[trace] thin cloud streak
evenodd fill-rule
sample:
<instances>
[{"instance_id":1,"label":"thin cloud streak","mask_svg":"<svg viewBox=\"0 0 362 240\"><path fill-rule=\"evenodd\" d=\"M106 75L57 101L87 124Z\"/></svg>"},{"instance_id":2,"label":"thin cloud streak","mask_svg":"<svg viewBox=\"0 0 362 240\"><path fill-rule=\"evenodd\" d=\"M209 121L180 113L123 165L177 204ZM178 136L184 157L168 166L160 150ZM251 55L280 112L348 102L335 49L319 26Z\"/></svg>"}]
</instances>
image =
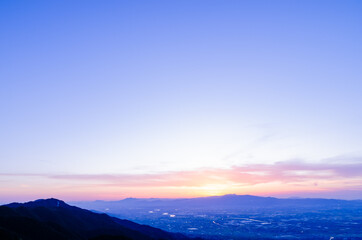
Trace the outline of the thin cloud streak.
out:
<instances>
[{"instance_id":1,"label":"thin cloud streak","mask_svg":"<svg viewBox=\"0 0 362 240\"><path fill-rule=\"evenodd\" d=\"M186 171L146 174L56 174L52 175L34 174L0 174L0 176L9 176L44 177L54 179L80 181L89 181L103 183L108 183L126 186L170 186L174 187L181 186L201 186L207 184L223 184L230 183L244 185L251 185L274 182L288 183L293 182L303 182L311 180L345 180L356 178L361 178L362 167L362 163L343 164L311 164L298 161L289 161L285 162L280 162L273 164L260 164L241 166L235 166L228 169L203 169L192 171Z\"/></svg>"},{"instance_id":2,"label":"thin cloud streak","mask_svg":"<svg viewBox=\"0 0 362 240\"><path fill-rule=\"evenodd\" d=\"M230 193L266 195L281 195L311 193L316 194L329 192L332 197L333 192L353 191L354 197L362 188L362 163L354 162L342 165L342 164L327 163L313 164L300 161L288 161L272 164L256 164L241 166L234 166L227 169L202 169L191 171L168 172L149 174L0 174L0 179L16 178L20 186L27 179L29 189L41 190L51 189L51 182L56 183L59 194L63 193L71 198L72 194L82 195L86 198L94 196L118 199L117 194L122 192L122 196L153 197L168 196L172 197L218 195ZM21 191L12 190L13 195L22 195Z\"/></svg>"}]
</instances>

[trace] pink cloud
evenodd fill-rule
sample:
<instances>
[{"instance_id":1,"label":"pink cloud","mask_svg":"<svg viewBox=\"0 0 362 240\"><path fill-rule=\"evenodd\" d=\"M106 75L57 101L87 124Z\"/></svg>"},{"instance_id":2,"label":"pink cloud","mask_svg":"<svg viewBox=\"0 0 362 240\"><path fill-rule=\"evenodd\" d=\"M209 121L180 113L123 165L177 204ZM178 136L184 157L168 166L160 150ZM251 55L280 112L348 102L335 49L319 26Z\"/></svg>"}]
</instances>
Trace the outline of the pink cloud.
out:
<instances>
[{"instance_id":1,"label":"pink cloud","mask_svg":"<svg viewBox=\"0 0 362 240\"><path fill-rule=\"evenodd\" d=\"M208 168L191 171L179 171L148 174L31 174L0 174L0 190L15 195L27 194L44 195L44 193L65 195L70 197L75 195L80 200L82 195L86 198L113 199L130 196L143 197L178 197L233 193L244 194L284 196L289 195L297 196L306 195L316 196L322 192L329 196L339 192L353 192L354 196L359 195L362 199L362 163L352 162L344 164L328 163L313 164L300 161L289 161L272 164L254 164L242 166L235 166L225 169ZM2 185L1 180L6 180Z\"/></svg>"},{"instance_id":2,"label":"pink cloud","mask_svg":"<svg viewBox=\"0 0 362 240\"><path fill-rule=\"evenodd\" d=\"M191 171L184 171L160 173L148 174L88 174L58 175L48 175L49 178L74 180L81 181L95 181L95 182L137 187L138 186L201 186L207 184L223 184L230 183L244 185L252 185L264 183L275 182L289 183L292 182L303 182L311 180L346 180L361 177L362 167L362 163L356 163L343 165L341 164L312 164L300 162L281 162L273 164L258 164L242 166L236 166L226 169L202 169Z\"/></svg>"}]
</instances>

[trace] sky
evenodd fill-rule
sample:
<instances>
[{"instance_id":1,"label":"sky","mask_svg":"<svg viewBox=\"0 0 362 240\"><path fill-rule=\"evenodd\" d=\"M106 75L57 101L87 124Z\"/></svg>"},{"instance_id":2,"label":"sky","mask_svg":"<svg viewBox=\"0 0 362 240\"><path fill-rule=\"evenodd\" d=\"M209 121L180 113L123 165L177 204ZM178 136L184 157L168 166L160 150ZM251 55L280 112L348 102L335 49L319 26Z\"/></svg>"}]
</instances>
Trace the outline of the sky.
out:
<instances>
[{"instance_id":1,"label":"sky","mask_svg":"<svg viewBox=\"0 0 362 240\"><path fill-rule=\"evenodd\" d=\"M284 197L323 197L362 200L362 1L286 1L185 0L181 1L18 1L2 0L0 7L0 202L21 201L52 197L70 200L121 199L127 197L190 197L219 195L232 193Z\"/></svg>"}]
</instances>

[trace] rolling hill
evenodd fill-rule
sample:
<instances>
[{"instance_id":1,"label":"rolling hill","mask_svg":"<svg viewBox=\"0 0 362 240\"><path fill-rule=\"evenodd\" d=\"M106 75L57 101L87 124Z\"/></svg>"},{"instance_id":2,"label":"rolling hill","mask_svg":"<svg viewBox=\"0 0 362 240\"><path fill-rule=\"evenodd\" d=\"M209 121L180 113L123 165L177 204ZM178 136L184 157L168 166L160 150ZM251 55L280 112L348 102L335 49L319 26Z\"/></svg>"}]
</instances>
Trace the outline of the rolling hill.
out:
<instances>
[{"instance_id":1,"label":"rolling hill","mask_svg":"<svg viewBox=\"0 0 362 240\"><path fill-rule=\"evenodd\" d=\"M155 228L144 225L137 224L133 222L119 219L103 214L96 213L76 207L71 206L60 200L54 199L47 199L45 200L37 200L32 202L22 203L16 203L0 206L0 239L5 240L88 240L168 240L183 240L190 239L180 234L174 234Z\"/></svg>"}]
</instances>

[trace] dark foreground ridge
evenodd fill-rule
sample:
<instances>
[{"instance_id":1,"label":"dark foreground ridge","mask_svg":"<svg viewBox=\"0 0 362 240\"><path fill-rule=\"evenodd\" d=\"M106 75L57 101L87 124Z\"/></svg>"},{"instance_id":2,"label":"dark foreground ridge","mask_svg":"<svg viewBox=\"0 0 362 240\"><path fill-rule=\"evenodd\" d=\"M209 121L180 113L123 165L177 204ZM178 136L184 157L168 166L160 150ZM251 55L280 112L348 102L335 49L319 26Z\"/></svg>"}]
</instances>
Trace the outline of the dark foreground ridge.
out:
<instances>
[{"instance_id":1,"label":"dark foreground ridge","mask_svg":"<svg viewBox=\"0 0 362 240\"><path fill-rule=\"evenodd\" d=\"M40 200L24 203L13 203L6 205L0 206L0 239L3 240L81 240L175 240L183 240L190 239L182 235L171 233L145 225L137 224L133 222L112 217L105 214L100 214L69 205L63 201L55 199L47 199L45 200Z\"/></svg>"}]
</instances>

